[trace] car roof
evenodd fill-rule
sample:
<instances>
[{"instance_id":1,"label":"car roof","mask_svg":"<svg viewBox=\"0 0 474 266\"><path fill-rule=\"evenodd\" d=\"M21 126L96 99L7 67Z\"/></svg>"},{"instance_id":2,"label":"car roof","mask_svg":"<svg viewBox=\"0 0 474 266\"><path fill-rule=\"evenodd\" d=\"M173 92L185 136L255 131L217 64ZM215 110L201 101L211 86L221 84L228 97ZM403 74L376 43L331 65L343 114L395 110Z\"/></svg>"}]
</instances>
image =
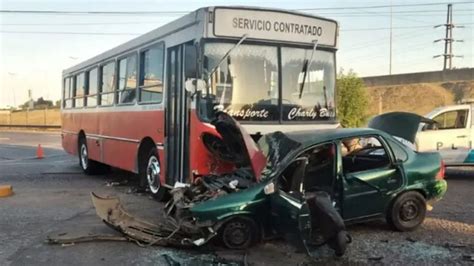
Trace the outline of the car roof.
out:
<instances>
[{"instance_id":1,"label":"car roof","mask_svg":"<svg viewBox=\"0 0 474 266\"><path fill-rule=\"evenodd\" d=\"M364 135L369 135L373 134L386 136L383 131L367 128L338 128L336 129L308 130L289 132L285 133L288 137L306 146L329 141L338 139L342 139L347 138Z\"/></svg>"}]
</instances>

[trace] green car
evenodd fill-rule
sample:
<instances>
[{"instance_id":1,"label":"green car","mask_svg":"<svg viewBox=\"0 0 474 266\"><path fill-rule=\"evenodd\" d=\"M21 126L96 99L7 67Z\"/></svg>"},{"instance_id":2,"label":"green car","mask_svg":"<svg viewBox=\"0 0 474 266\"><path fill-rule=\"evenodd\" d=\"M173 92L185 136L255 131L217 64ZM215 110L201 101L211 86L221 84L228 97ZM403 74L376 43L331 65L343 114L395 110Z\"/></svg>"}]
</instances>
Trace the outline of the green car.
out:
<instances>
[{"instance_id":1,"label":"green car","mask_svg":"<svg viewBox=\"0 0 474 266\"><path fill-rule=\"evenodd\" d=\"M246 248L254 243L271 236L280 236L309 248L307 243L314 243L317 230L324 231L316 225L329 217L343 231L344 224L384 219L398 231L414 230L423 222L427 209L445 194L447 186L444 176L444 165L438 153L422 153L414 151L406 145L413 143L420 122L426 123L423 117L408 113L390 113L374 118L366 129L337 129L286 133L276 132L261 136L257 144L231 116L221 112L213 123L221 136L204 133L201 138L208 150L222 161L230 162L236 167L224 174L197 176L193 184L176 183L171 192L172 198L166 205L166 220L158 225L142 221L125 212L116 198L102 198L92 193L92 198L98 215L107 223L132 239L143 243L163 245L202 245L217 235L226 247L236 249ZM316 195L324 195L325 207L315 212Z\"/></svg>"},{"instance_id":2,"label":"green car","mask_svg":"<svg viewBox=\"0 0 474 266\"><path fill-rule=\"evenodd\" d=\"M392 133L374 129L338 129L285 133L277 132L262 136L256 146L251 137L236 121L224 113L220 113L214 123L222 138L222 143L204 143L217 156L225 150L227 159L240 167L233 172L225 175L201 177L201 181L185 189L190 193L173 193L175 204L183 217L191 217L194 224L215 228L227 248L244 248L270 235L308 238L310 227L309 211L305 199L309 194L319 191L325 191L330 195L334 206L347 224L384 219L398 231L413 231L423 222L427 208L431 203L440 199L446 193L447 183L444 179L444 166L439 153L418 153L403 144L400 139L413 142L419 124L424 117L408 113L399 113L385 117L377 117L368 125L374 128L391 129ZM404 131L393 123L403 124ZM233 158L229 158L229 154L234 154Z\"/></svg>"}]
</instances>

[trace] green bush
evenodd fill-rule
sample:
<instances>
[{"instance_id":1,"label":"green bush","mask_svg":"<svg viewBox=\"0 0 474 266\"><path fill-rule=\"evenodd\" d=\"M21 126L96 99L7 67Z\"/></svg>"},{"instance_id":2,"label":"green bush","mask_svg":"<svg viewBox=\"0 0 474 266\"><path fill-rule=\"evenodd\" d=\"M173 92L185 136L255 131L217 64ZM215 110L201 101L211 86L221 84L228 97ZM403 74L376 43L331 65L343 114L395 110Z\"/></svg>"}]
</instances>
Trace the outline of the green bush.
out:
<instances>
[{"instance_id":1,"label":"green bush","mask_svg":"<svg viewBox=\"0 0 474 266\"><path fill-rule=\"evenodd\" d=\"M367 119L368 97L363 80L357 76L354 72L350 71L347 74L341 69L337 77L337 103L337 113L338 119L343 127L359 127L365 124Z\"/></svg>"}]
</instances>

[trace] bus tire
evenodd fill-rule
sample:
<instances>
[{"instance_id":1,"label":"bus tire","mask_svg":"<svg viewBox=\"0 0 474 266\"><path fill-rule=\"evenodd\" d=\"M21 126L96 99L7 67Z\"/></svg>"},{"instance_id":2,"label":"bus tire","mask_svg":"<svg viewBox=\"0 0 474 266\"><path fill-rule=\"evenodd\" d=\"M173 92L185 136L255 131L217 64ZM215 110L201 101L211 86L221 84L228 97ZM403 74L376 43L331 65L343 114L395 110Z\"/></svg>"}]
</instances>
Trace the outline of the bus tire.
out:
<instances>
[{"instance_id":1,"label":"bus tire","mask_svg":"<svg viewBox=\"0 0 474 266\"><path fill-rule=\"evenodd\" d=\"M155 200L164 201L167 195L167 189L161 185L160 175L161 171L160 163L156 147L152 147L142 161L140 161L139 172L139 186L143 189L145 189L149 191Z\"/></svg>"},{"instance_id":2,"label":"bus tire","mask_svg":"<svg viewBox=\"0 0 474 266\"><path fill-rule=\"evenodd\" d=\"M86 140L84 136L81 136L79 140L78 146L78 150L79 164L81 168L86 175L94 175L103 173L107 171L108 167L96 161L89 159L88 154L88 150Z\"/></svg>"}]
</instances>

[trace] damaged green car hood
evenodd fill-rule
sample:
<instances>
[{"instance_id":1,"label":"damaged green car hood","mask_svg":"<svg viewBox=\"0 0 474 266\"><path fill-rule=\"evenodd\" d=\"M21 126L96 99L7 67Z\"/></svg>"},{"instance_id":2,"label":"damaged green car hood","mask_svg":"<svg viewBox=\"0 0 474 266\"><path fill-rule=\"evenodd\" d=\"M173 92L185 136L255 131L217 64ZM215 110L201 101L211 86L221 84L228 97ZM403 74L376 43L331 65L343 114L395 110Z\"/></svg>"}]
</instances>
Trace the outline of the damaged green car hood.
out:
<instances>
[{"instance_id":1,"label":"damaged green car hood","mask_svg":"<svg viewBox=\"0 0 474 266\"><path fill-rule=\"evenodd\" d=\"M264 192L264 187L269 182L260 182L262 183L257 183L253 186L234 193L216 197L216 198L199 203L189 209L192 213L199 221L216 220L221 220L226 217L238 214L249 214L254 213L255 209L259 207L261 202L266 200L266 196Z\"/></svg>"}]
</instances>

